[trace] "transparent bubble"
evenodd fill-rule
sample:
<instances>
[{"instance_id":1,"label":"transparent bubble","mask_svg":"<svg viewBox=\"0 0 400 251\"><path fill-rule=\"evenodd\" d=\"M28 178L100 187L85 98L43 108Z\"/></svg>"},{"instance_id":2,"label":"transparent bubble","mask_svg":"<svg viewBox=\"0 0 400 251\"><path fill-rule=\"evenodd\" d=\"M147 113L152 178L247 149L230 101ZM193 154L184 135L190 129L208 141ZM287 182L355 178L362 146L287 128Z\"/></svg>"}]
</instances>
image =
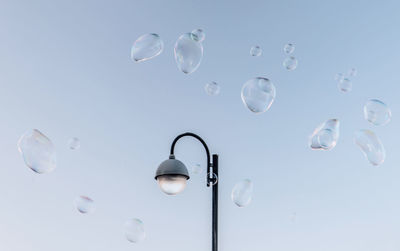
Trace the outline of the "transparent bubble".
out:
<instances>
[{"instance_id":1,"label":"transparent bubble","mask_svg":"<svg viewBox=\"0 0 400 251\"><path fill-rule=\"evenodd\" d=\"M212 177L209 184L212 186L217 184L218 182L218 176L214 173L212 173ZM210 177L210 173L209 174L208 172L207 177Z\"/></svg>"},{"instance_id":2,"label":"transparent bubble","mask_svg":"<svg viewBox=\"0 0 400 251\"><path fill-rule=\"evenodd\" d=\"M340 124L338 119L329 119L317 127L313 132L310 137L309 142L310 147L314 150L330 150L336 146L339 136L339 124Z\"/></svg>"},{"instance_id":3,"label":"transparent bubble","mask_svg":"<svg viewBox=\"0 0 400 251\"><path fill-rule=\"evenodd\" d=\"M372 100L368 100L364 106L364 116L366 120L375 125L384 125L390 122L391 118L391 111L389 107L383 102L379 100L375 99L370 99Z\"/></svg>"},{"instance_id":4,"label":"transparent bubble","mask_svg":"<svg viewBox=\"0 0 400 251\"><path fill-rule=\"evenodd\" d=\"M220 90L220 86L215 82L210 82L205 85L205 90L207 94L211 96L215 96L219 94Z\"/></svg>"},{"instance_id":5,"label":"transparent bubble","mask_svg":"<svg viewBox=\"0 0 400 251\"><path fill-rule=\"evenodd\" d=\"M355 68L351 68L348 73L348 76L353 77L357 75L357 70Z\"/></svg>"},{"instance_id":6,"label":"transparent bubble","mask_svg":"<svg viewBox=\"0 0 400 251\"><path fill-rule=\"evenodd\" d=\"M276 95L276 91L274 86L272 82L266 78L259 77L248 80L244 85L241 92L241 97L244 104L249 110L255 113L262 113L267 111L271 106L274 100Z\"/></svg>"},{"instance_id":7,"label":"transparent bubble","mask_svg":"<svg viewBox=\"0 0 400 251\"><path fill-rule=\"evenodd\" d=\"M75 203L76 207L79 212L83 214L87 214L92 213L95 209L94 201L90 198L86 196L80 196L76 198Z\"/></svg>"},{"instance_id":8,"label":"transparent bubble","mask_svg":"<svg viewBox=\"0 0 400 251\"><path fill-rule=\"evenodd\" d=\"M284 46L284 51L286 54L290 54L294 52L295 48L295 46L293 44L289 43Z\"/></svg>"},{"instance_id":9,"label":"transparent bubble","mask_svg":"<svg viewBox=\"0 0 400 251\"><path fill-rule=\"evenodd\" d=\"M369 130L360 130L355 132L355 134L354 141L356 145L358 145L365 156L372 165L377 166L383 163L385 159L386 154L383 145L380 140L375 134L375 133Z\"/></svg>"},{"instance_id":10,"label":"transparent bubble","mask_svg":"<svg viewBox=\"0 0 400 251\"><path fill-rule=\"evenodd\" d=\"M72 150L76 150L80 148L80 140L78 138L75 137L71 138L68 142L68 147Z\"/></svg>"},{"instance_id":11,"label":"transparent bubble","mask_svg":"<svg viewBox=\"0 0 400 251\"><path fill-rule=\"evenodd\" d=\"M205 37L205 32L201 29L196 29L192 31L191 34L192 39L198 42L200 42L204 41Z\"/></svg>"},{"instance_id":12,"label":"transparent bubble","mask_svg":"<svg viewBox=\"0 0 400 251\"><path fill-rule=\"evenodd\" d=\"M143 35L136 40L133 45L131 49L131 59L136 62L139 62L151 59L161 54L163 50L164 46L163 42L158 34L150 33L151 34L147 34Z\"/></svg>"},{"instance_id":13,"label":"transparent bubble","mask_svg":"<svg viewBox=\"0 0 400 251\"><path fill-rule=\"evenodd\" d=\"M177 64L179 70L186 74L189 74L195 71L199 66L201 62L203 55L203 49L202 44L193 39L191 33L187 33L180 36L176 42L174 50L175 56L175 60Z\"/></svg>"},{"instance_id":14,"label":"transparent bubble","mask_svg":"<svg viewBox=\"0 0 400 251\"><path fill-rule=\"evenodd\" d=\"M336 74L334 79L337 81L342 81L344 78L345 77L344 74L340 73L338 73Z\"/></svg>"},{"instance_id":15,"label":"transparent bubble","mask_svg":"<svg viewBox=\"0 0 400 251\"><path fill-rule=\"evenodd\" d=\"M33 129L26 132L22 135L18 142L18 149L23 158L26 165L35 172L40 174L44 173L48 173L52 171L56 168L56 153L55 148L53 144L49 138L48 138L37 129Z\"/></svg>"},{"instance_id":16,"label":"transparent bubble","mask_svg":"<svg viewBox=\"0 0 400 251\"><path fill-rule=\"evenodd\" d=\"M202 166L200 164L196 164L192 166L192 173L195 174L200 174L202 171Z\"/></svg>"},{"instance_id":17,"label":"transparent bubble","mask_svg":"<svg viewBox=\"0 0 400 251\"><path fill-rule=\"evenodd\" d=\"M340 91L346 93L351 91L352 89L352 84L351 80L345 77L343 79L338 82L338 87Z\"/></svg>"},{"instance_id":18,"label":"transparent bubble","mask_svg":"<svg viewBox=\"0 0 400 251\"><path fill-rule=\"evenodd\" d=\"M251 47L250 51L250 55L253 56L257 57L262 55L262 50L260 46L254 46L252 47Z\"/></svg>"},{"instance_id":19,"label":"transparent bubble","mask_svg":"<svg viewBox=\"0 0 400 251\"><path fill-rule=\"evenodd\" d=\"M245 179L241 181L237 183L236 183L232 190L231 197L232 201L239 207L245 207L249 205L252 199L253 188L253 184L250 179Z\"/></svg>"},{"instance_id":20,"label":"transparent bubble","mask_svg":"<svg viewBox=\"0 0 400 251\"><path fill-rule=\"evenodd\" d=\"M293 56L289 56L291 57L287 57L283 62L283 65L287 70L292 71L290 70L295 70L297 67L298 63L297 59Z\"/></svg>"},{"instance_id":21,"label":"transparent bubble","mask_svg":"<svg viewBox=\"0 0 400 251\"><path fill-rule=\"evenodd\" d=\"M129 219L124 225L125 235L128 241L133 242L131 243L136 243L140 242L144 240L146 236L143 222L141 220L137 219Z\"/></svg>"}]
</instances>

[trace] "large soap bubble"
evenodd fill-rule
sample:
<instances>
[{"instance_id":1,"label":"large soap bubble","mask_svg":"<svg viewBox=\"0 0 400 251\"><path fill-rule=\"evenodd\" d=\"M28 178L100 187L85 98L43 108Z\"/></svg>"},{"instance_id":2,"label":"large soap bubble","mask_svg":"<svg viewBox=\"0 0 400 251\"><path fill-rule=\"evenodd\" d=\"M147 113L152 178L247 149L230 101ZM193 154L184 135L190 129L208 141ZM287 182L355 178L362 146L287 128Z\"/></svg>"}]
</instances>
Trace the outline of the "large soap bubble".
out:
<instances>
[{"instance_id":1,"label":"large soap bubble","mask_svg":"<svg viewBox=\"0 0 400 251\"><path fill-rule=\"evenodd\" d=\"M383 145L378 137L377 137L373 131L363 129L355 132L354 139L355 144L358 145L365 156L372 165L377 166L383 163L385 159L386 155L386 153Z\"/></svg>"},{"instance_id":2,"label":"large soap bubble","mask_svg":"<svg viewBox=\"0 0 400 251\"><path fill-rule=\"evenodd\" d=\"M199 66L201 62L203 55L203 48L202 43L194 39L192 33L187 33L180 36L176 42L174 50L175 60L177 64L179 70L186 74L189 74L195 71Z\"/></svg>"},{"instance_id":3,"label":"large soap bubble","mask_svg":"<svg viewBox=\"0 0 400 251\"><path fill-rule=\"evenodd\" d=\"M336 146L339 136L339 124L340 124L338 119L329 119L317 127L313 132L310 137L309 142L310 147L314 150L330 150Z\"/></svg>"},{"instance_id":4,"label":"large soap bubble","mask_svg":"<svg viewBox=\"0 0 400 251\"><path fill-rule=\"evenodd\" d=\"M164 46L163 42L158 34L150 33L151 34L147 34L143 35L136 40L133 45L131 51L131 59L136 62L144 61L155 57L159 55L163 50Z\"/></svg>"},{"instance_id":5,"label":"large soap bubble","mask_svg":"<svg viewBox=\"0 0 400 251\"><path fill-rule=\"evenodd\" d=\"M366 120L375 125L384 125L390 122L391 118L391 111L389 107L383 102L379 100L375 99L369 99L364 106L364 116Z\"/></svg>"},{"instance_id":6,"label":"large soap bubble","mask_svg":"<svg viewBox=\"0 0 400 251\"><path fill-rule=\"evenodd\" d=\"M244 104L249 110L255 113L262 113L268 110L271 106L274 100L276 95L276 91L274 86L272 82L266 78L258 77L249 80L245 83L242 89L241 93L241 97Z\"/></svg>"},{"instance_id":7,"label":"large soap bubble","mask_svg":"<svg viewBox=\"0 0 400 251\"><path fill-rule=\"evenodd\" d=\"M50 139L43 134L37 129L33 129L26 132L22 135L18 142L18 149L23 158L25 163L29 168L35 172L40 174L44 173L48 173L52 171L56 168L56 153L55 148L53 144Z\"/></svg>"}]
</instances>

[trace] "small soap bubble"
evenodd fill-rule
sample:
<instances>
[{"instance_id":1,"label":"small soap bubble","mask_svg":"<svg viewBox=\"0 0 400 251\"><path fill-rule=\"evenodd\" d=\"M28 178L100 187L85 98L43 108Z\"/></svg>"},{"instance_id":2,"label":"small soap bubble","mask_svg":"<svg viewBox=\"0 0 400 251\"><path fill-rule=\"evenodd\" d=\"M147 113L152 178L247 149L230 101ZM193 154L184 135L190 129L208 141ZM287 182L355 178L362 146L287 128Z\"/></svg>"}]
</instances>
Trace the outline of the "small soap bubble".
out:
<instances>
[{"instance_id":1,"label":"small soap bubble","mask_svg":"<svg viewBox=\"0 0 400 251\"><path fill-rule=\"evenodd\" d=\"M196 29L191 32L192 38L194 40L198 42L200 42L204 41L205 37L205 32L201 29Z\"/></svg>"},{"instance_id":2,"label":"small soap bubble","mask_svg":"<svg viewBox=\"0 0 400 251\"><path fill-rule=\"evenodd\" d=\"M205 85L205 89L206 93L210 96L215 96L219 94L220 92L220 87L216 82L212 81L213 82L208 83Z\"/></svg>"},{"instance_id":3,"label":"small soap bubble","mask_svg":"<svg viewBox=\"0 0 400 251\"><path fill-rule=\"evenodd\" d=\"M158 34L150 33L151 34L147 34L143 35L136 40L133 45L131 51L131 59L136 62L146 61L159 55L162 53L164 46L163 42Z\"/></svg>"},{"instance_id":4,"label":"small soap bubble","mask_svg":"<svg viewBox=\"0 0 400 251\"><path fill-rule=\"evenodd\" d=\"M202 43L200 43L196 40L193 39L192 33L188 33L181 35L178 39L175 44L174 51L175 59L177 66L179 70L186 74L190 74L197 70L201 62L203 55L203 48Z\"/></svg>"},{"instance_id":5,"label":"small soap bubble","mask_svg":"<svg viewBox=\"0 0 400 251\"><path fill-rule=\"evenodd\" d=\"M137 243L142 241L144 240L146 236L143 222L141 220L137 219L131 219L127 221L126 221L124 225L126 239L131 242L133 243Z\"/></svg>"},{"instance_id":6,"label":"small soap bubble","mask_svg":"<svg viewBox=\"0 0 400 251\"><path fill-rule=\"evenodd\" d=\"M68 147L72 150L76 150L80 148L80 140L76 137L71 138L68 142Z\"/></svg>"},{"instance_id":7,"label":"small soap bubble","mask_svg":"<svg viewBox=\"0 0 400 251\"><path fill-rule=\"evenodd\" d=\"M253 188L253 184L250 179L245 179L241 181L237 183L236 183L232 190L231 197L232 201L239 207L245 207L249 205L252 199Z\"/></svg>"},{"instance_id":8,"label":"small soap bubble","mask_svg":"<svg viewBox=\"0 0 400 251\"><path fill-rule=\"evenodd\" d=\"M244 84L241 92L241 96L243 103L251 112L256 113L262 113L267 111L271 106L274 101L276 94L275 86L273 84L268 78L257 77L249 80Z\"/></svg>"},{"instance_id":9,"label":"small soap bubble","mask_svg":"<svg viewBox=\"0 0 400 251\"><path fill-rule=\"evenodd\" d=\"M252 47L251 47L250 51L250 55L256 57L258 57L262 55L262 50L260 46L254 46Z\"/></svg>"},{"instance_id":10,"label":"small soap bubble","mask_svg":"<svg viewBox=\"0 0 400 251\"><path fill-rule=\"evenodd\" d=\"M79 212L83 214L87 214L91 213L95 210L94 201L90 198L86 196L80 196L76 198L75 203L76 207Z\"/></svg>"},{"instance_id":11,"label":"small soap bubble","mask_svg":"<svg viewBox=\"0 0 400 251\"><path fill-rule=\"evenodd\" d=\"M200 164L196 164L192 166L192 173L195 174L200 174L202 171L202 166Z\"/></svg>"},{"instance_id":12,"label":"small soap bubble","mask_svg":"<svg viewBox=\"0 0 400 251\"><path fill-rule=\"evenodd\" d=\"M329 119L320 125L314 130L309 139L309 146L314 150L330 150L336 146L339 136L339 120L337 119Z\"/></svg>"},{"instance_id":13,"label":"small soap bubble","mask_svg":"<svg viewBox=\"0 0 400 251\"><path fill-rule=\"evenodd\" d=\"M295 48L295 46L291 43L289 43L284 46L284 51L286 54L290 54L294 52Z\"/></svg>"},{"instance_id":14,"label":"small soap bubble","mask_svg":"<svg viewBox=\"0 0 400 251\"><path fill-rule=\"evenodd\" d=\"M353 77L357 75L357 70L355 68L351 68L348 73L348 76Z\"/></svg>"},{"instance_id":15,"label":"small soap bubble","mask_svg":"<svg viewBox=\"0 0 400 251\"><path fill-rule=\"evenodd\" d=\"M346 93L350 92L352 89L352 84L351 80L345 77L346 78L344 78L340 81L338 83L338 88L341 92Z\"/></svg>"},{"instance_id":16,"label":"small soap bubble","mask_svg":"<svg viewBox=\"0 0 400 251\"><path fill-rule=\"evenodd\" d=\"M391 111L389 107L383 102L379 100L375 99L369 99L364 106L364 118L371 123L375 125L384 125L389 123L391 119Z\"/></svg>"},{"instance_id":17,"label":"small soap bubble","mask_svg":"<svg viewBox=\"0 0 400 251\"><path fill-rule=\"evenodd\" d=\"M291 56L287 57L283 62L283 66L286 67L284 68L290 71L295 70L297 67L298 63L297 59L293 56Z\"/></svg>"},{"instance_id":18,"label":"small soap bubble","mask_svg":"<svg viewBox=\"0 0 400 251\"><path fill-rule=\"evenodd\" d=\"M355 144L358 145L370 164L377 166L383 163L385 159L386 155L386 153L383 145L380 140L373 131L367 130L360 130L355 132L354 139Z\"/></svg>"}]
</instances>

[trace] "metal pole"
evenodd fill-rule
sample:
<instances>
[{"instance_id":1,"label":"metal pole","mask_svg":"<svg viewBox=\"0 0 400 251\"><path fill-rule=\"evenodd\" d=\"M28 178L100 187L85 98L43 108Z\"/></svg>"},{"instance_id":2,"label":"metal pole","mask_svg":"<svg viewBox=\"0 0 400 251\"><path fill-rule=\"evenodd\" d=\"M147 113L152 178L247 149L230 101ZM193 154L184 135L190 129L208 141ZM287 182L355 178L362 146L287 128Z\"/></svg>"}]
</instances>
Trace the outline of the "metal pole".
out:
<instances>
[{"instance_id":1,"label":"metal pole","mask_svg":"<svg viewBox=\"0 0 400 251\"><path fill-rule=\"evenodd\" d=\"M217 178L217 182L212 187L212 251L218 251L218 185L219 181L218 170L218 155L214 154L212 156L212 170L214 174L215 174Z\"/></svg>"}]
</instances>

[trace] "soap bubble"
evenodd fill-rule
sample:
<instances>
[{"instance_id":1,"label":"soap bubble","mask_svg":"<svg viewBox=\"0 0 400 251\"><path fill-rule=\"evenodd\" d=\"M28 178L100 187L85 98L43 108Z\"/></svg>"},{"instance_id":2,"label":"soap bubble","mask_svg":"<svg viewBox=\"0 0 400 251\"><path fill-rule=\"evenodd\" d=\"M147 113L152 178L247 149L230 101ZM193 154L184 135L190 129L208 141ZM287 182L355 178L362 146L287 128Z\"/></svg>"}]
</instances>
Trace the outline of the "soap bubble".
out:
<instances>
[{"instance_id":1,"label":"soap bubble","mask_svg":"<svg viewBox=\"0 0 400 251\"><path fill-rule=\"evenodd\" d=\"M90 198L86 196L80 196L76 198L75 203L76 207L79 212L83 214L87 214L91 213L95 210L94 201Z\"/></svg>"},{"instance_id":2,"label":"soap bubble","mask_svg":"<svg viewBox=\"0 0 400 251\"><path fill-rule=\"evenodd\" d=\"M340 91L346 93L351 91L352 89L352 83L349 78L344 77L341 81L338 82L338 87Z\"/></svg>"},{"instance_id":3,"label":"soap bubble","mask_svg":"<svg viewBox=\"0 0 400 251\"><path fill-rule=\"evenodd\" d=\"M314 150L330 150L336 146L339 136L339 120L337 119L329 119L317 127L313 132L310 137L309 142L310 147Z\"/></svg>"},{"instance_id":4,"label":"soap bubble","mask_svg":"<svg viewBox=\"0 0 400 251\"><path fill-rule=\"evenodd\" d=\"M245 179L241 181L237 183L236 183L232 190L231 197L232 201L239 207L245 207L250 204L250 203L252 199L253 188L253 184L250 179Z\"/></svg>"},{"instance_id":5,"label":"soap bubble","mask_svg":"<svg viewBox=\"0 0 400 251\"><path fill-rule=\"evenodd\" d=\"M365 156L372 165L377 166L383 163L385 159L386 154L383 145L380 140L375 134L375 133L369 130L360 130L355 132L354 141L356 145L358 145Z\"/></svg>"},{"instance_id":6,"label":"soap bubble","mask_svg":"<svg viewBox=\"0 0 400 251\"><path fill-rule=\"evenodd\" d=\"M389 107L383 102L379 100L375 99L369 99L364 106L364 116L366 120L375 125L384 125L390 122L391 118L391 111Z\"/></svg>"},{"instance_id":7,"label":"soap bubble","mask_svg":"<svg viewBox=\"0 0 400 251\"><path fill-rule=\"evenodd\" d=\"M355 68L351 68L348 73L348 76L353 77L357 75L357 70Z\"/></svg>"},{"instance_id":8,"label":"soap bubble","mask_svg":"<svg viewBox=\"0 0 400 251\"><path fill-rule=\"evenodd\" d=\"M205 34L203 30L201 29L196 29L192 31L191 34L192 39L198 42L200 42L204 41L205 37Z\"/></svg>"},{"instance_id":9,"label":"soap bubble","mask_svg":"<svg viewBox=\"0 0 400 251\"><path fill-rule=\"evenodd\" d=\"M207 94L211 96L215 96L219 94L220 90L220 89L219 85L215 82L210 82L205 85L205 90Z\"/></svg>"},{"instance_id":10,"label":"soap bubble","mask_svg":"<svg viewBox=\"0 0 400 251\"><path fill-rule=\"evenodd\" d=\"M286 54L290 54L294 52L295 48L295 46L293 44L289 43L284 46L284 51Z\"/></svg>"},{"instance_id":11,"label":"soap bubble","mask_svg":"<svg viewBox=\"0 0 400 251\"><path fill-rule=\"evenodd\" d=\"M292 71L290 70L295 70L297 67L298 63L297 59L293 56L289 56L291 57L287 57L283 62L283 65L287 70Z\"/></svg>"},{"instance_id":12,"label":"soap bubble","mask_svg":"<svg viewBox=\"0 0 400 251\"><path fill-rule=\"evenodd\" d=\"M147 60L155 57L161 54L163 50L164 45L163 42L158 34L150 33L151 34L147 34L143 35L136 40L133 45L131 51L131 59L136 62L139 62Z\"/></svg>"},{"instance_id":13,"label":"soap bubble","mask_svg":"<svg viewBox=\"0 0 400 251\"><path fill-rule=\"evenodd\" d=\"M212 177L209 184L212 186L217 184L218 182L218 176L214 173L212 173ZM210 177L210 173L209 174L208 172L207 177Z\"/></svg>"},{"instance_id":14,"label":"soap bubble","mask_svg":"<svg viewBox=\"0 0 400 251\"><path fill-rule=\"evenodd\" d=\"M262 48L261 50L260 46L254 46L253 47L252 46L250 50L250 54L251 56L255 56L257 57L262 55Z\"/></svg>"},{"instance_id":15,"label":"soap bubble","mask_svg":"<svg viewBox=\"0 0 400 251\"><path fill-rule=\"evenodd\" d=\"M276 95L276 91L274 86L272 82L266 78L259 77L248 80L244 85L241 92L241 97L244 104L249 110L255 113L262 113L267 111L271 106L274 100Z\"/></svg>"},{"instance_id":16,"label":"soap bubble","mask_svg":"<svg viewBox=\"0 0 400 251\"><path fill-rule=\"evenodd\" d=\"M192 166L192 173L197 174L198 174L202 172L202 166L200 164L196 164Z\"/></svg>"},{"instance_id":17,"label":"soap bubble","mask_svg":"<svg viewBox=\"0 0 400 251\"><path fill-rule=\"evenodd\" d=\"M78 138L74 137L72 138L68 141L68 145L71 150L76 150L80 148L80 140Z\"/></svg>"},{"instance_id":18,"label":"soap bubble","mask_svg":"<svg viewBox=\"0 0 400 251\"><path fill-rule=\"evenodd\" d=\"M175 44L174 52L175 56L175 60L177 64L179 70L186 74L189 74L195 71L199 66L201 62L203 55L203 49L202 44L193 39L191 33L182 34L178 39Z\"/></svg>"},{"instance_id":19,"label":"soap bubble","mask_svg":"<svg viewBox=\"0 0 400 251\"><path fill-rule=\"evenodd\" d=\"M146 236L143 222L141 220L137 219L131 219L127 221L126 222L124 226L125 231L125 235L128 241L133 242L131 243L136 243L140 242L144 240Z\"/></svg>"},{"instance_id":20,"label":"soap bubble","mask_svg":"<svg viewBox=\"0 0 400 251\"><path fill-rule=\"evenodd\" d=\"M39 174L52 172L56 167L56 153L55 148L53 144L49 138L48 138L37 129L33 129L26 132L22 135L18 142L18 149L23 158L25 163L30 169Z\"/></svg>"}]
</instances>

